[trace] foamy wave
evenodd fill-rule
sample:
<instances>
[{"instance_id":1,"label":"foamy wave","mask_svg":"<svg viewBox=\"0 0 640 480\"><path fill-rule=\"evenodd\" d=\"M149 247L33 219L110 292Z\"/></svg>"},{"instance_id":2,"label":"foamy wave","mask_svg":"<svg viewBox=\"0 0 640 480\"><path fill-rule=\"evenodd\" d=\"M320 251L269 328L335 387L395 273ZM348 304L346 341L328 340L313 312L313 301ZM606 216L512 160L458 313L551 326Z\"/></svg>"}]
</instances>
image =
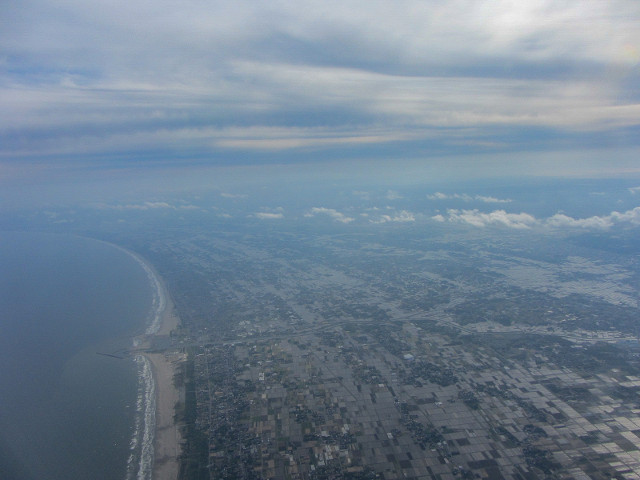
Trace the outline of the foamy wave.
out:
<instances>
[{"instance_id":1,"label":"foamy wave","mask_svg":"<svg viewBox=\"0 0 640 480\"><path fill-rule=\"evenodd\" d=\"M130 442L130 454L127 461L127 471L126 480L133 480L136 476L137 466L140 453L139 446L141 441L142 425L144 417L143 413L145 404L145 383L143 379L144 362L141 356L136 356L135 360L138 366L138 376L139 380L134 423L134 430Z\"/></svg>"},{"instance_id":2,"label":"foamy wave","mask_svg":"<svg viewBox=\"0 0 640 480\"><path fill-rule=\"evenodd\" d=\"M137 400L134 431L130 444L130 453L127 464L127 480L151 480L153 471L156 412L156 406L155 383L150 362L144 355L137 355L135 359L139 367L139 384Z\"/></svg>"},{"instance_id":3,"label":"foamy wave","mask_svg":"<svg viewBox=\"0 0 640 480\"><path fill-rule=\"evenodd\" d=\"M136 355L135 360L138 364L139 371L138 375L139 381L134 430L130 443L130 454L128 459L126 480L152 480L154 457L154 443L156 423L156 385L154 380L150 361L143 355ZM160 329L164 313L167 303L164 289L158 277L150 266L138 255L126 249L116 246L135 260L145 272L153 290L153 299L145 335L156 335ZM134 347L140 346L140 339L134 339Z\"/></svg>"}]
</instances>

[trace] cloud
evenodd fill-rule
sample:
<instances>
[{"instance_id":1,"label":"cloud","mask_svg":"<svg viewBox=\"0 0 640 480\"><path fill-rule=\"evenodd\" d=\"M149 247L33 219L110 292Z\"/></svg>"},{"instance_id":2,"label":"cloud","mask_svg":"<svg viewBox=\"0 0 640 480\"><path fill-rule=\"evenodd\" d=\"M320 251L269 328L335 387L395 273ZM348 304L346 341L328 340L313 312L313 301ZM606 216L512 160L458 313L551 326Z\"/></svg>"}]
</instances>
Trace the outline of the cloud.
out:
<instances>
[{"instance_id":1,"label":"cloud","mask_svg":"<svg viewBox=\"0 0 640 480\"><path fill-rule=\"evenodd\" d=\"M636 186L638 187L634 187L628 188L629 192L634 195L638 193L640 193L640 186Z\"/></svg>"},{"instance_id":2,"label":"cloud","mask_svg":"<svg viewBox=\"0 0 640 480\"><path fill-rule=\"evenodd\" d=\"M396 200L404 198L397 192L392 190L388 190L385 196L386 199L391 200Z\"/></svg>"},{"instance_id":3,"label":"cloud","mask_svg":"<svg viewBox=\"0 0 640 480\"><path fill-rule=\"evenodd\" d=\"M366 191L365 191L356 190L352 192L353 194L363 200L370 200L370 193Z\"/></svg>"},{"instance_id":4,"label":"cloud","mask_svg":"<svg viewBox=\"0 0 640 480\"><path fill-rule=\"evenodd\" d=\"M263 212L257 212L253 214L254 217L260 219L280 219L284 218L284 217L283 213Z\"/></svg>"},{"instance_id":5,"label":"cloud","mask_svg":"<svg viewBox=\"0 0 640 480\"><path fill-rule=\"evenodd\" d=\"M624 212L613 211L608 215L583 218L573 218L562 213L558 213L546 219L539 219L527 213L508 213L503 210L498 210L488 213L483 213L476 209L468 210L449 209L446 216L439 214L431 217L433 221L442 222L446 221L469 224L477 227L500 226L518 229L529 229L537 226L541 227L562 228L573 228L599 230L607 230L617 225L623 225L640 226L640 206Z\"/></svg>"},{"instance_id":6,"label":"cloud","mask_svg":"<svg viewBox=\"0 0 640 480\"><path fill-rule=\"evenodd\" d=\"M136 209L137 208L141 209L162 208L176 208L166 202L144 202L144 204L142 205L129 205L125 207L128 208L132 208Z\"/></svg>"},{"instance_id":7,"label":"cloud","mask_svg":"<svg viewBox=\"0 0 640 480\"><path fill-rule=\"evenodd\" d=\"M613 224L610 217L606 216L604 217L596 216L580 219L576 219L560 213L558 213L547 219L546 224L553 227L569 227L574 228L597 229L609 229Z\"/></svg>"},{"instance_id":8,"label":"cloud","mask_svg":"<svg viewBox=\"0 0 640 480\"><path fill-rule=\"evenodd\" d=\"M407 133L369 130L364 134L353 129L347 132L342 129L320 127L312 128L300 128L291 126L286 128L234 128L233 131L223 130L212 132L211 139L214 146L226 149L234 149L264 151L274 151L298 149L348 146L357 146L406 140L410 139L411 135Z\"/></svg>"},{"instance_id":9,"label":"cloud","mask_svg":"<svg viewBox=\"0 0 640 480\"><path fill-rule=\"evenodd\" d=\"M440 2L406 0L400 8L392 2L300 2L219 1L157 2L31 0L5 3L0 38L0 158L6 162L76 156L85 159L159 158L181 162L186 158L222 162L230 153L267 154L286 151L347 149L376 153L383 147L417 156L435 147L443 151L486 151L577 145L587 138L595 144L613 137L632 147L640 113L636 92L640 11L636 0L620 0L612 2L496 1L447 0Z\"/></svg>"},{"instance_id":10,"label":"cloud","mask_svg":"<svg viewBox=\"0 0 640 480\"><path fill-rule=\"evenodd\" d=\"M269 207L261 207L262 212L256 212L249 216L263 220L267 220L280 219L284 218L284 208L280 206L275 208Z\"/></svg>"},{"instance_id":11,"label":"cloud","mask_svg":"<svg viewBox=\"0 0 640 480\"><path fill-rule=\"evenodd\" d=\"M396 213L392 215L382 215L375 219L369 221L373 223L378 223L397 222L401 223L414 222L415 218L414 214L405 210Z\"/></svg>"},{"instance_id":12,"label":"cloud","mask_svg":"<svg viewBox=\"0 0 640 480\"><path fill-rule=\"evenodd\" d=\"M305 213L304 217L312 217L318 214L328 215L336 221L346 224L352 222L355 218L349 217L338 211L334 209L322 207L313 207L309 212Z\"/></svg>"},{"instance_id":13,"label":"cloud","mask_svg":"<svg viewBox=\"0 0 640 480\"><path fill-rule=\"evenodd\" d=\"M610 217L616 222L628 222L634 225L640 225L640 207L634 207L636 208L620 213L615 211L611 213Z\"/></svg>"},{"instance_id":14,"label":"cloud","mask_svg":"<svg viewBox=\"0 0 640 480\"><path fill-rule=\"evenodd\" d=\"M187 204L173 205L166 202L156 201L146 201L146 202L135 204L118 204L114 205L101 203L94 206L97 208L104 210L118 210L122 211L131 210L133 211L138 210L144 211L146 210L161 209L184 210L201 210L201 208L194 205Z\"/></svg>"},{"instance_id":15,"label":"cloud","mask_svg":"<svg viewBox=\"0 0 640 480\"><path fill-rule=\"evenodd\" d=\"M567 227L589 229L594 229L607 230L615 225L624 224L629 224L635 226L640 226L640 207L634 207L636 208L623 212L612 211L609 215L603 216L596 216L580 219L575 219L566 215L559 213L547 219L546 224L553 227Z\"/></svg>"},{"instance_id":16,"label":"cloud","mask_svg":"<svg viewBox=\"0 0 640 480\"><path fill-rule=\"evenodd\" d=\"M426 197L432 200L439 200L446 199L450 198L450 196L446 194L440 192L436 192L436 193L428 195Z\"/></svg>"},{"instance_id":17,"label":"cloud","mask_svg":"<svg viewBox=\"0 0 640 480\"><path fill-rule=\"evenodd\" d=\"M440 192L435 192L437 193L427 195L427 198L431 200L459 199L465 201L472 201L474 197L472 197L467 194L459 194L455 193L451 194L447 194Z\"/></svg>"},{"instance_id":18,"label":"cloud","mask_svg":"<svg viewBox=\"0 0 640 480\"><path fill-rule=\"evenodd\" d=\"M497 210L490 213L482 213L476 209L472 210L461 210L451 209L447 211L449 221L463 223L467 223L477 227L485 227L489 225L497 225L519 229L528 229L536 225L538 222L532 215L525 213L517 213L519 214L508 213L503 210Z\"/></svg>"},{"instance_id":19,"label":"cloud","mask_svg":"<svg viewBox=\"0 0 640 480\"><path fill-rule=\"evenodd\" d=\"M474 198L477 200L487 203L509 203L513 201L510 199L501 199L493 197L487 196L476 195Z\"/></svg>"},{"instance_id":20,"label":"cloud","mask_svg":"<svg viewBox=\"0 0 640 480\"><path fill-rule=\"evenodd\" d=\"M457 199L462 200L466 202L470 202L475 200L486 203L509 203L513 201L510 199L501 199L494 197L477 195L471 196L465 193L461 194L455 193L451 194L447 194L440 192L435 192L437 193L427 195L427 199L434 200Z\"/></svg>"}]
</instances>

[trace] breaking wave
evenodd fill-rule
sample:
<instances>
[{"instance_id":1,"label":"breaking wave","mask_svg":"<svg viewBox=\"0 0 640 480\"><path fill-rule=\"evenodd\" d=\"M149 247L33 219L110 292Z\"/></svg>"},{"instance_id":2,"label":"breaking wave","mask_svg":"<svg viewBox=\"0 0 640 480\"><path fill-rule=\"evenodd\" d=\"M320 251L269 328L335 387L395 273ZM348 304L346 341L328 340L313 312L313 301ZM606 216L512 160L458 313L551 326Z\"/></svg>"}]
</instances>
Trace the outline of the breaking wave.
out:
<instances>
[{"instance_id":1,"label":"breaking wave","mask_svg":"<svg viewBox=\"0 0 640 480\"><path fill-rule=\"evenodd\" d=\"M130 453L127 464L127 480L151 480L153 471L156 406L155 383L150 362L144 355L136 355L135 360L138 365L139 375L139 383L136 408L134 431L130 443Z\"/></svg>"},{"instance_id":2,"label":"breaking wave","mask_svg":"<svg viewBox=\"0 0 640 480\"><path fill-rule=\"evenodd\" d=\"M152 480L154 457L154 445L156 422L156 386L150 360L143 355L136 355L135 360L138 366L138 394L137 398L134 429L130 444L130 453L127 464L127 475L126 480ZM154 335L159 331L166 306L166 298L162 284L153 270L142 258L130 251L122 249L128 254L143 268L152 287L153 298L145 333L147 335ZM140 339L133 339L134 347L140 346Z\"/></svg>"}]
</instances>

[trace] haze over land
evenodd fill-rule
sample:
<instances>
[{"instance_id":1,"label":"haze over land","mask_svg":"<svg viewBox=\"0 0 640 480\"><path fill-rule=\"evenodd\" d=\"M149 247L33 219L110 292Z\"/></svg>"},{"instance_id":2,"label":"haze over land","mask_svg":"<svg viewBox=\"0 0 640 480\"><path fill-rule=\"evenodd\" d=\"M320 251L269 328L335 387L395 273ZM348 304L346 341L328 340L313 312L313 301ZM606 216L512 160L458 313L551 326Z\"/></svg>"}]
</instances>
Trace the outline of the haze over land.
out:
<instances>
[{"instance_id":1,"label":"haze over land","mask_svg":"<svg viewBox=\"0 0 640 480\"><path fill-rule=\"evenodd\" d=\"M183 325L159 347L171 358L187 353L175 383L183 391L177 417L184 438L180 478L424 478L578 478L631 478L640 472L639 344L638 335L639 292L637 182L625 179L521 179L515 186L509 181L488 180L442 185L366 185L346 180L332 185L278 183L277 188L251 188L168 195L138 202L102 202L10 217L19 228L78 233L122 245L149 260L162 275Z\"/></svg>"}]
</instances>

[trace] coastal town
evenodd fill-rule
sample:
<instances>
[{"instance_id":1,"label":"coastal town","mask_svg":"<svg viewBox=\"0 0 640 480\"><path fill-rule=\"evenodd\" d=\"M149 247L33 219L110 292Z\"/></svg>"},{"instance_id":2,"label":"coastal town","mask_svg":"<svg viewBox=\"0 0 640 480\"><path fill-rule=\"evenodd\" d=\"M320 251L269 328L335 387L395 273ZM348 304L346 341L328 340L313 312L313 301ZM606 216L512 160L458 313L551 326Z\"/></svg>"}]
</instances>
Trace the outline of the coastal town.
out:
<instances>
[{"instance_id":1,"label":"coastal town","mask_svg":"<svg viewBox=\"0 0 640 480\"><path fill-rule=\"evenodd\" d=\"M175 418L180 435L179 478L315 479L600 478L640 478L640 347L633 321L639 312L636 297L628 282L634 267L604 253L596 259L574 248L561 260L544 260L544 243L534 252L509 252L520 239L501 237L499 249L484 238L460 237L458 249L450 240L446 252L434 239L402 243L390 236L367 244L366 236L262 235L259 239L247 231L216 235L195 235L190 239L158 239L141 253L158 269L175 304L174 310L182 322L155 339L155 347L175 368L174 384L179 395Z\"/></svg>"}]
</instances>

